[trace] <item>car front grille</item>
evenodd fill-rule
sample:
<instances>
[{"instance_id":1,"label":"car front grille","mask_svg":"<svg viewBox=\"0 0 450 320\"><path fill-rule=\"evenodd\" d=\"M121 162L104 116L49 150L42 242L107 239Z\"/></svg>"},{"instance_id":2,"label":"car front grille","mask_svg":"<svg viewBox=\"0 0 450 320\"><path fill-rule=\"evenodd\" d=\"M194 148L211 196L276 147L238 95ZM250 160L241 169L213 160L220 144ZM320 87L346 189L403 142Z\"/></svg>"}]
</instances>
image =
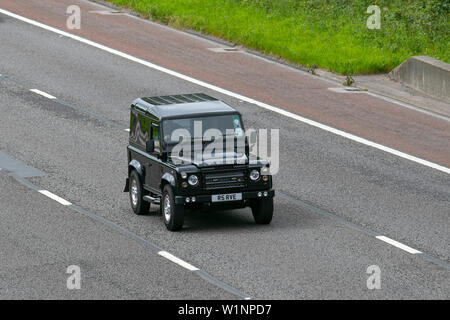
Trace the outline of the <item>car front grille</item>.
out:
<instances>
[{"instance_id":1,"label":"car front grille","mask_svg":"<svg viewBox=\"0 0 450 320\"><path fill-rule=\"evenodd\" d=\"M245 176L243 171L232 171L234 172L229 172L211 173L205 174L205 189L208 190L220 189L237 188L241 188L246 186L246 181Z\"/></svg>"}]
</instances>

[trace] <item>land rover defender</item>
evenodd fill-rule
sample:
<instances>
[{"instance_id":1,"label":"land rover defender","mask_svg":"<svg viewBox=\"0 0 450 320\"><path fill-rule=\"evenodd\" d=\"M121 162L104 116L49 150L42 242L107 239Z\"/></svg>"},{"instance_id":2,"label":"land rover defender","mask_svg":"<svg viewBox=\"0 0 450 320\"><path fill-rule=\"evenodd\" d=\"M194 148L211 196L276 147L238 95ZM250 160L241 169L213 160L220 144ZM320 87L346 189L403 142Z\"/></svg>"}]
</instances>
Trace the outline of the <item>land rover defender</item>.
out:
<instances>
[{"instance_id":1,"label":"land rover defender","mask_svg":"<svg viewBox=\"0 0 450 320\"><path fill-rule=\"evenodd\" d=\"M138 215L147 214L151 203L159 204L162 217L167 228L173 232L182 229L185 210L207 208L239 208L250 207L257 224L268 224L272 221L274 192L268 162L258 158L254 161L250 161L249 140L245 134L240 113L225 103L203 93L140 98L131 103L129 142L127 150L128 158L128 175L124 192L129 192L132 210ZM210 147L215 143L214 149Z\"/></svg>"}]
</instances>

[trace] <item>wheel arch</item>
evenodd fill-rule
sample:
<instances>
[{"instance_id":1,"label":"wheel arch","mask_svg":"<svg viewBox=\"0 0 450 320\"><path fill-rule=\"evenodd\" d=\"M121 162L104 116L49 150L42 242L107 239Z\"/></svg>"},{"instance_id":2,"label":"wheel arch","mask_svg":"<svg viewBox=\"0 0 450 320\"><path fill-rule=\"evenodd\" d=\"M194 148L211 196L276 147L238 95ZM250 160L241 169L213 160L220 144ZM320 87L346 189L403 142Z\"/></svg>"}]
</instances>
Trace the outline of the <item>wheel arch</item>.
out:
<instances>
[{"instance_id":1,"label":"wheel arch","mask_svg":"<svg viewBox=\"0 0 450 320\"><path fill-rule=\"evenodd\" d=\"M141 179L144 175L144 168L140 163L140 162L134 159L129 163L128 168L128 175L130 175L131 171L134 170L137 172Z\"/></svg>"},{"instance_id":2,"label":"wheel arch","mask_svg":"<svg viewBox=\"0 0 450 320\"><path fill-rule=\"evenodd\" d=\"M164 188L168 183L174 190L176 185L175 177L170 173L166 172L166 174L165 172L161 178L160 186L159 186L161 191L163 191Z\"/></svg>"}]
</instances>

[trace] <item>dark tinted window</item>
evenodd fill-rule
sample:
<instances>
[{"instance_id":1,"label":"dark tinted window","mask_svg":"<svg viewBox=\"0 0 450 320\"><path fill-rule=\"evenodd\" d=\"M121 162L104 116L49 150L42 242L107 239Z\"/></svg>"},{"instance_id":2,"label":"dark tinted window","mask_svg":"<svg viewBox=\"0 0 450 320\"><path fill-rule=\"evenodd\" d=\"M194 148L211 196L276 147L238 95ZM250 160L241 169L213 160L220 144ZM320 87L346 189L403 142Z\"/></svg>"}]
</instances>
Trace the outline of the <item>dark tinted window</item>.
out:
<instances>
[{"instance_id":1,"label":"dark tinted window","mask_svg":"<svg viewBox=\"0 0 450 320\"><path fill-rule=\"evenodd\" d=\"M178 129L186 129L189 133L192 138L194 137L194 130L195 126L201 128L201 132L202 138L208 129L218 129L223 136L227 135L227 130L232 130L233 134L239 137L243 136L243 132L241 120L239 115L223 115L221 116L215 116L192 118L175 119L165 120L163 123L164 141L171 142L172 133Z\"/></svg>"},{"instance_id":2,"label":"dark tinted window","mask_svg":"<svg viewBox=\"0 0 450 320\"><path fill-rule=\"evenodd\" d=\"M160 128L158 124L157 123L153 123L151 127L152 132L151 133L151 139L153 139L155 144L155 148L158 152L160 149Z\"/></svg>"}]
</instances>

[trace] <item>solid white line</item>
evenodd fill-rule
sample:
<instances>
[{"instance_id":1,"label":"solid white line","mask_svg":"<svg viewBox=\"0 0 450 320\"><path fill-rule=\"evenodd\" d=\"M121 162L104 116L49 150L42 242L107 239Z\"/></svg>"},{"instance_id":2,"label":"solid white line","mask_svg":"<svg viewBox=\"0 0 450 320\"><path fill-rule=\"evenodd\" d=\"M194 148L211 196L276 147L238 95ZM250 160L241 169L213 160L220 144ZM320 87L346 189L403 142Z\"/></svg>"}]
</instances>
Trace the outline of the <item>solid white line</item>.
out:
<instances>
[{"instance_id":1,"label":"solid white line","mask_svg":"<svg viewBox=\"0 0 450 320\"><path fill-rule=\"evenodd\" d=\"M408 252L409 253L413 254L417 254L422 253L422 252L403 244L399 242L384 236L376 236L377 240L378 239L394 246Z\"/></svg>"},{"instance_id":2,"label":"solid white line","mask_svg":"<svg viewBox=\"0 0 450 320\"><path fill-rule=\"evenodd\" d=\"M78 36L52 27L36 21L26 18L3 9L0 9L0 13L41 28L67 37L80 42L129 60L172 76L220 93L258 106L264 109L269 110L312 126L340 136L348 139L377 149L411 161L440 171L445 173L450 174L450 168L428 161L385 146L357 136L320 123L279 108L233 92L185 75L149 62L89 40Z\"/></svg>"},{"instance_id":3,"label":"solid white line","mask_svg":"<svg viewBox=\"0 0 450 320\"><path fill-rule=\"evenodd\" d=\"M55 99L57 98L45 92L41 91L37 89L30 89L30 91L45 97L49 99Z\"/></svg>"},{"instance_id":4,"label":"solid white line","mask_svg":"<svg viewBox=\"0 0 450 320\"><path fill-rule=\"evenodd\" d=\"M46 190L39 190L40 193L44 195L53 200L54 200L63 205L66 206L72 205L73 204L66 200Z\"/></svg>"},{"instance_id":5,"label":"solid white line","mask_svg":"<svg viewBox=\"0 0 450 320\"><path fill-rule=\"evenodd\" d=\"M195 271L199 270L199 269L184 261L169 253L165 251L159 251L158 254L175 263L191 271Z\"/></svg>"}]
</instances>

